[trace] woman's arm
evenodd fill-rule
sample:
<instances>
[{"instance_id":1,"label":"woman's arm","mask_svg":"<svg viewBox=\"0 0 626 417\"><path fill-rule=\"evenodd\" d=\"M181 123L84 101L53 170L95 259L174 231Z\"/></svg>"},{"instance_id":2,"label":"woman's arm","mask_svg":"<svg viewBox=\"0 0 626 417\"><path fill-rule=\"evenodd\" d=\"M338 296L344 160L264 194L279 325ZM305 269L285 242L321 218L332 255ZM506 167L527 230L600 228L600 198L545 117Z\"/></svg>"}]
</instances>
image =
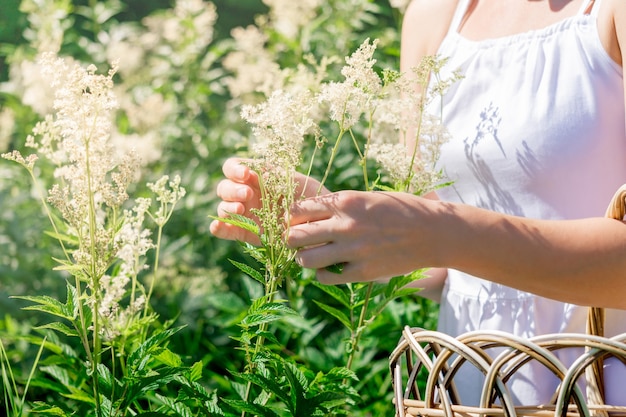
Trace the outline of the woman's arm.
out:
<instances>
[{"instance_id":1,"label":"woman's arm","mask_svg":"<svg viewBox=\"0 0 626 417\"><path fill-rule=\"evenodd\" d=\"M305 200L296 205L288 239L290 245L299 248L297 259L305 267L318 269L318 280L328 284L379 279L399 275L425 267L450 267L506 285L547 297L577 304L626 309L626 225L618 220L598 218L564 221L535 220L507 215L465 205L430 200L402 193L374 193L343 191L318 198ZM326 271L325 266L345 262L342 275Z\"/></svg>"}]
</instances>

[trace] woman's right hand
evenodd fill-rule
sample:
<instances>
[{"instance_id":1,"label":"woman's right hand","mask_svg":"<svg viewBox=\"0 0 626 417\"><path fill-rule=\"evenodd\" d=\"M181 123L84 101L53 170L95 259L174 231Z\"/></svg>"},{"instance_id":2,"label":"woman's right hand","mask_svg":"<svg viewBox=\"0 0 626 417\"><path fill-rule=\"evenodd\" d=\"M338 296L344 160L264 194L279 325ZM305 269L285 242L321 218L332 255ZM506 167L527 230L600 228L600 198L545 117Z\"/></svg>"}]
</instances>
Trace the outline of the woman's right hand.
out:
<instances>
[{"instance_id":1,"label":"woman's right hand","mask_svg":"<svg viewBox=\"0 0 626 417\"><path fill-rule=\"evenodd\" d=\"M245 159L235 158L229 158L223 165L222 169L226 178L221 181L217 187L217 195L223 200L218 204L217 211L218 218L226 218L231 214L243 215L252 219L256 220L256 216L252 214L252 209L257 209L261 207L259 181L257 174L248 166L242 163L246 161ZM234 225L215 219L210 225L210 230L213 235L222 239L242 241L257 245L260 244L259 237L254 234L249 232Z\"/></svg>"},{"instance_id":2,"label":"woman's right hand","mask_svg":"<svg viewBox=\"0 0 626 417\"><path fill-rule=\"evenodd\" d=\"M243 162L250 161L249 159L229 158L223 165L222 169L225 177L217 186L217 195L222 199L217 208L217 215L221 218L226 218L231 214L243 215L258 222L251 210L261 208L261 195L258 174ZM234 225L215 219L210 226L210 230L213 235L222 239L243 241L259 246L260 241L258 236ZM299 182L299 189L295 192L303 197L312 197L318 194L320 183L314 179L298 173L295 180ZM319 194L326 194L330 192L323 186Z\"/></svg>"}]
</instances>

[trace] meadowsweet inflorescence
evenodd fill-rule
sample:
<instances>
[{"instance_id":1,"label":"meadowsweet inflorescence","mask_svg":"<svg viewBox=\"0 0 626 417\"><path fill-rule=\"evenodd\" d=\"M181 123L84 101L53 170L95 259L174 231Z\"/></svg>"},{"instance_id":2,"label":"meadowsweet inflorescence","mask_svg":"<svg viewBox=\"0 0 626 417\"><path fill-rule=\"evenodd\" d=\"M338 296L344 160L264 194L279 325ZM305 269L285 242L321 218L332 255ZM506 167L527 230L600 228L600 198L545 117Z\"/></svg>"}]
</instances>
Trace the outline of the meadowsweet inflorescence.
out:
<instances>
[{"instance_id":1,"label":"meadowsweet inflorescence","mask_svg":"<svg viewBox=\"0 0 626 417\"><path fill-rule=\"evenodd\" d=\"M133 150L123 152L111 143L113 113L117 108L117 101L113 91L113 78L117 69L114 64L106 75L97 74L95 66L84 67L75 62L62 59L51 53L41 55L40 64L43 72L51 81L54 92L54 115L49 115L37 124L25 143L37 152L24 158L18 151L2 154L4 158L18 162L25 167L34 179L34 164L38 157L43 157L53 164L56 181L49 189L45 201L57 210L63 220L62 225L50 216L58 238L67 256L60 266L76 278L76 289L85 288L88 296L87 305L98 313L91 328L98 331L106 340L112 340L127 331L147 302L146 292L138 280L141 273L149 267L144 263L147 252L157 246L151 239L152 231L146 227L146 217L152 218L160 229L169 219L175 205L186 193L178 176L171 180L168 175L147 186L153 191L160 206L155 213L151 212L152 198L138 198L133 205L129 203L128 187L138 179L141 164L139 156Z\"/></svg>"}]
</instances>

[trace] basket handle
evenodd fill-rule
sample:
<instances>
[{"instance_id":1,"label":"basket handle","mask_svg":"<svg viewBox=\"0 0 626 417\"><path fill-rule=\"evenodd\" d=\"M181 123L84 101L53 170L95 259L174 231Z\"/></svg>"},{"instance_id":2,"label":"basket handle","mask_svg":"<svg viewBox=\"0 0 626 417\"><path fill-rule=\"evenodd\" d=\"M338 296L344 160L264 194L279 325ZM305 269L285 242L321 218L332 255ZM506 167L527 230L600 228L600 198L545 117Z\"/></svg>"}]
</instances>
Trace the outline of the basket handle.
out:
<instances>
[{"instance_id":1,"label":"basket handle","mask_svg":"<svg viewBox=\"0 0 626 417\"><path fill-rule=\"evenodd\" d=\"M601 358L592 364L587 373L587 392L589 403L599 404L604 404L605 395L604 390L603 361ZM605 213L605 217L619 220L623 220L626 213L626 184L624 184L615 193ZM587 333L593 335L604 337L604 309L597 307L590 307L588 311L587 324Z\"/></svg>"}]
</instances>

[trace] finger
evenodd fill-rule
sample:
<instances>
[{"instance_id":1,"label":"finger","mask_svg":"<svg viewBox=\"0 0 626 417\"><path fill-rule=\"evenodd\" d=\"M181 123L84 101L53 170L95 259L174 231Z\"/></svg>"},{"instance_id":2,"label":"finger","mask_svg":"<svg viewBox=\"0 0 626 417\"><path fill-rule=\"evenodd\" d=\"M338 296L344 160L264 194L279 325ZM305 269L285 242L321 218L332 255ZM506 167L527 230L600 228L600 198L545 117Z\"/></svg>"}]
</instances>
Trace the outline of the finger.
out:
<instances>
[{"instance_id":1,"label":"finger","mask_svg":"<svg viewBox=\"0 0 626 417\"><path fill-rule=\"evenodd\" d=\"M287 231L286 240L287 245L291 248L306 248L329 244L334 240L333 226L331 220L325 219L323 220L316 220L296 225L290 226ZM310 268L314 266L306 266Z\"/></svg>"},{"instance_id":2,"label":"finger","mask_svg":"<svg viewBox=\"0 0 626 417\"><path fill-rule=\"evenodd\" d=\"M215 236L222 239L231 240L243 240L244 234L244 230L219 220L213 220L210 224L210 232Z\"/></svg>"},{"instance_id":3,"label":"finger","mask_svg":"<svg viewBox=\"0 0 626 417\"><path fill-rule=\"evenodd\" d=\"M228 158L222 166L222 170L227 179L240 183L247 183L252 186L258 186L258 177L255 172L250 169L246 162L251 162L251 159L233 158Z\"/></svg>"},{"instance_id":4,"label":"finger","mask_svg":"<svg viewBox=\"0 0 626 417\"><path fill-rule=\"evenodd\" d=\"M309 247L298 250L296 254L296 260L298 264L305 268L316 269L324 268L330 265L341 264L345 261L339 253L335 245L331 241L331 243L324 244L312 247Z\"/></svg>"},{"instance_id":5,"label":"finger","mask_svg":"<svg viewBox=\"0 0 626 417\"><path fill-rule=\"evenodd\" d=\"M254 193L251 187L246 185L235 182L229 179L224 179L219 182L216 190L216 194L221 198L226 201L234 201L245 202L249 200L253 197Z\"/></svg>"},{"instance_id":6,"label":"finger","mask_svg":"<svg viewBox=\"0 0 626 417\"><path fill-rule=\"evenodd\" d=\"M219 220L213 220L210 224L210 232L216 237L221 239L230 240L241 241L250 243L254 245L259 245L260 242L257 236L242 229L236 226L223 222Z\"/></svg>"},{"instance_id":7,"label":"finger","mask_svg":"<svg viewBox=\"0 0 626 417\"><path fill-rule=\"evenodd\" d=\"M232 214L244 215L246 210L244 204L237 202L230 202L224 201L219 203L217 209L217 213L219 217L227 217Z\"/></svg>"},{"instance_id":8,"label":"finger","mask_svg":"<svg viewBox=\"0 0 626 417\"><path fill-rule=\"evenodd\" d=\"M334 211L329 204L329 199L325 196L302 200L294 203L290 211L290 224L295 225L322 220L331 217Z\"/></svg>"}]
</instances>

